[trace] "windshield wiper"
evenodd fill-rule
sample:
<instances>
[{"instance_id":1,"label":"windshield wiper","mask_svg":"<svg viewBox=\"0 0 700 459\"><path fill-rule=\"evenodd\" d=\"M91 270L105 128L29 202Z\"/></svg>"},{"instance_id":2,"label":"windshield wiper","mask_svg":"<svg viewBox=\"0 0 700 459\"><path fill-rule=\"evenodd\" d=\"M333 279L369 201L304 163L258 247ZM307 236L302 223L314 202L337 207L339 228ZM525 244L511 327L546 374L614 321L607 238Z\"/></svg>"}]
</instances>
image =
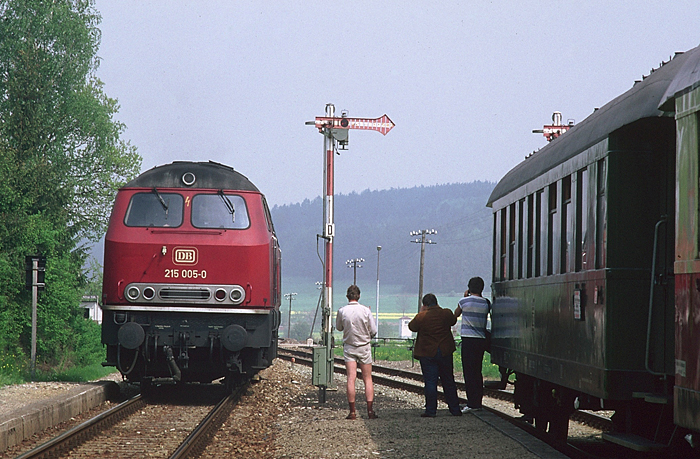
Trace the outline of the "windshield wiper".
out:
<instances>
[{"instance_id":1,"label":"windshield wiper","mask_svg":"<svg viewBox=\"0 0 700 459\"><path fill-rule=\"evenodd\" d=\"M157 197L159 201L165 212L167 218L168 212L168 205L160 194L155 187L154 187L152 191Z\"/></svg>"},{"instance_id":2,"label":"windshield wiper","mask_svg":"<svg viewBox=\"0 0 700 459\"><path fill-rule=\"evenodd\" d=\"M229 198L224 194L223 190L219 190L218 193L227 208L228 212L231 214L232 218L232 222L235 222L235 210L233 205Z\"/></svg>"}]
</instances>

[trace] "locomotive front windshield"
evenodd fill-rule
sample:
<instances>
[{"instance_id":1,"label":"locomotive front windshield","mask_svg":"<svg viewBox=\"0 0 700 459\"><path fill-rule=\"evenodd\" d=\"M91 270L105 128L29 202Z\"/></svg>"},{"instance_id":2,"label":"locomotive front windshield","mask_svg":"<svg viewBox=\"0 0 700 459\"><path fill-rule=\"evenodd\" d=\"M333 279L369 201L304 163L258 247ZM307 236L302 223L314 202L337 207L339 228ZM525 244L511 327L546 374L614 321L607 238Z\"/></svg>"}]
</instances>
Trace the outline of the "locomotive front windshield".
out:
<instances>
[{"instance_id":1,"label":"locomotive front windshield","mask_svg":"<svg viewBox=\"0 0 700 459\"><path fill-rule=\"evenodd\" d=\"M192 201L192 225L197 228L241 229L249 228L249 219L245 201L241 196L236 195L226 194L220 192L217 194L201 194L195 195Z\"/></svg>"},{"instance_id":2,"label":"locomotive front windshield","mask_svg":"<svg viewBox=\"0 0 700 459\"><path fill-rule=\"evenodd\" d=\"M182 224L183 218L183 198L180 194L174 193L160 193L155 189L151 192L137 193L132 196L125 218L125 225L131 227L178 227Z\"/></svg>"}]
</instances>

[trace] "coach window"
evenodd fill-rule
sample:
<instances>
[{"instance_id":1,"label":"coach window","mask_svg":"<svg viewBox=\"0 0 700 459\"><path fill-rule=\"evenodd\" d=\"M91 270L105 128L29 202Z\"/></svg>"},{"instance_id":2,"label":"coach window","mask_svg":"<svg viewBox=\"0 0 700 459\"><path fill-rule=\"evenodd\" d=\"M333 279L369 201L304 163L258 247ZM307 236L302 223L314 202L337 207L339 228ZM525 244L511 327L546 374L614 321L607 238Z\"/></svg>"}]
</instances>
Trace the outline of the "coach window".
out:
<instances>
[{"instance_id":1,"label":"coach window","mask_svg":"<svg viewBox=\"0 0 700 459\"><path fill-rule=\"evenodd\" d=\"M555 240L555 221L557 210L557 185L556 182L549 186L548 212L547 255L547 275L551 275L555 273L555 268L554 264L555 258L554 254L555 248L554 244Z\"/></svg>"},{"instance_id":2,"label":"coach window","mask_svg":"<svg viewBox=\"0 0 700 459\"><path fill-rule=\"evenodd\" d=\"M521 199L518 204L518 218L517 241L518 267L518 271L517 276L519 279L524 277L525 264L526 262L525 249L523 245L524 237L524 216L525 200Z\"/></svg>"},{"instance_id":3,"label":"coach window","mask_svg":"<svg viewBox=\"0 0 700 459\"><path fill-rule=\"evenodd\" d=\"M492 266L491 270L493 274L493 281L500 280L499 276L500 258L499 250L500 246L500 235L498 221L498 211L493 211L493 216L492 249Z\"/></svg>"},{"instance_id":4,"label":"coach window","mask_svg":"<svg viewBox=\"0 0 700 459\"><path fill-rule=\"evenodd\" d=\"M241 196L229 194L219 193L217 194L201 194L195 195L192 201L192 216L191 214L192 225L197 228L240 229L244 229L249 227L249 219L244 199Z\"/></svg>"},{"instance_id":5,"label":"coach window","mask_svg":"<svg viewBox=\"0 0 700 459\"><path fill-rule=\"evenodd\" d=\"M178 227L182 224L183 218L183 198L180 194L174 193L161 193L155 189L150 192L135 193L132 197L125 215L124 224L129 227Z\"/></svg>"},{"instance_id":6,"label":"coach window","mask_svg":"<svg viewBox=\"0 0 700 459\"><path fill-rule=\"evenodd\" d=\"M596 192L597 196L596 217L596 256L595 265L597 269L604 268L606 263L605 256L606 234L607 228L606 219L607 215L606 210L606 188L607 174L606 159L600 159L597 164L597 188Z\"/></svg>"},{"instance_id":7,"label":"coach window","mask_svg":"<svg viewBox=\"0 0 700 459\"><path fill-rule=\"evenodd\" d=\"M527 238L526 275L529 278L533 276L534 252L534 223L533 219L534 215L533 200L534 202L533 195L529 195L527 198Z\"/></svg>"},{"instance_id":8,"label":"coach window","mask_svg":"<svg viewBox=\"0 0 700 459\"><path fill-rule=\"evenodd\" d=\"M534 247L534 256L535 258L534 263L535 277L540 277L542 270L542 254L543 248L542 239L543 213L542 211L544 190L540 190L536 193L535 214Z\"/></svg>"},{"instance_id":9,"label":"coach window","mask_svg":"<svg viewBox=\"0 0 700 459\"><path fill-rule=\"evenodd\" d=\"M697 152L700 153L700 136L697 135L700 129L700 112L695 112L694 125L690 119L688 125L686 129L691 128L693 130L689 132L695 132L696 138L696 143L695 147ZM697 239L696 241L695 254L694 254L696 258L700 258L700 253L698 253L698 249L700 249L700 227L693 230L697 231L696 237ZM683 126L678 119L677 124L679 130ZM685 147L680 145L677 147L685 149ZM698 174L697 166L696 166L695 174ZM696 210L694 210L692 215L695 215ZM696 207L698 204L696 201ZM681 216L677 216L677 218Z\"/></svg>"},{"instance_id":10,"label":"coach window","mask_svg":"<svg viewBox=\"0 0 700 459\"><path fill-rule=\"evenodd\" d=\"M515 276L515 263L517 262L516 251L516 237L515 233L516 223L516 207L515 202L509 206L509 229L508 233L509 245L509 251L508 258L509 262L508 273L508 278L512 280Z\"/></svg>"},{"instance_id":11,"label":"coach window","mask_svg":"<svg viewBox=\"0 0 700 459\"><path fill-rule=\"evenodd\" d=\"M507 251L507 239L506 224L507 220L506 218L507 208L503 208L500 212L500 276L502 280L506 280L506 271L507 263L506 265Z\"/></svg>"},{"instance_id":12,"label":"coach window","mask_svg":"<svg viewBox=\"0 0 700 459\"><path fill-rule=\"evenodd\" d=\"M572 204L571 187L571 175L562 178L561 194L562 198L561 217L561 249L560 272L564 273L570 270L569 266L571 250L571 231L573 222L572 221L573 215L571 211Z\"/></svg>"},{"instance_id":13,"label":"coach window","mask_svg":"<svg viewBox=\"0 0 700 459\"><path fill-rule=\"evenodd\" d=\"M588 255L587 257L588 244L587 240L588 236L588 215L587 210L589 205L588 200L588 169L582 169L577 172L576 189L576 219L575 240L576 246L575 250L576 254L575 267L576 271L588 270Z\"/></svg>"}]
</instances>

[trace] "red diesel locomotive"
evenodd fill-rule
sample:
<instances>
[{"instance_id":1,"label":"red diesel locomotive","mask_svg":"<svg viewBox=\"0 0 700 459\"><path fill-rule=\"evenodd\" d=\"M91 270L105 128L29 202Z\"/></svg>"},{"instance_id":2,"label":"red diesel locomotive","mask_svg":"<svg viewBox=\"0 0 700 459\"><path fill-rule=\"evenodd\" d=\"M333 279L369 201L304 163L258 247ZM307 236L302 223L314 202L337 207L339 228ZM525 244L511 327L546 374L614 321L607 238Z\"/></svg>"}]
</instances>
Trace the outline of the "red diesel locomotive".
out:
<instances>
[{"instance_id":1,"label":"red diesel locomotive","mask_svg":"<svg viewBox=\"0 0 700 459\"><path fill-rule=\"evenodd\" d=\"M229 384L269 366L276 356L279 323L281 253L267 204L263 195L246 177L227 166L211 162L178 162L156 167L142 174L118 191L105 239L102 341L107 351L105 366L115 366L128 380L146 385L164 382L210 382L224 376Z\"/></svg>"}]
</instances>

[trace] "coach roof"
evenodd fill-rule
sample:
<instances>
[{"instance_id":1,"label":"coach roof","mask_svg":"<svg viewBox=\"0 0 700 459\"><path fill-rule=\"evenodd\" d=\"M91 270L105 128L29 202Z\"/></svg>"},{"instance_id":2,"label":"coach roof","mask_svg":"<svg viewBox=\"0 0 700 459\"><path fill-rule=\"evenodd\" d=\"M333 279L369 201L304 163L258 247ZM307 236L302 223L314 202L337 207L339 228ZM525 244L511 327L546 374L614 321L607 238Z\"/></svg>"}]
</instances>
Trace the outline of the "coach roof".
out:
<instances>
[{"instance_id":1,"label":"coach roof","mask_svg":"<svg viewBox=\"0 0 700 459\"><path fill-rule=\"evenodd\" d=\"M258 188L246 177L228 166L211 161L205 162L176 161L170 164L157 166L143 173L125 185L125 187L132 188L142 187L147 188L183 188L216 189L251 191L259 192Z\"/></svg>"},{"instance_id":2,"label":"coach roof","mask_svg":"<svg viewBox=\"0 0 700 459\"><path fill-rule=\"evenodd\" d=\"M665 111L674 111L675 107L675 99L680 96L697 88L700 87L700 46L687 52L688 56L686 56L684 64L667 89L661 101L659 108Z\"/></svg>"},{"instance_id":3,"label":"coach roof","mask_svg":"<svg viewBox=\"0 0 700 459\"><path fill-rule=\"evenodd\" d=\"M668 116L672 115L659 109L667 90L686 67L686 62L698 59L700 46L677 56L653 72L642 81L637 83L629 90L603 106L581 122L510 170L497 184L487 202L487 207L516 189L604 139L617 129L644 118Z\"/></svg>"}]
</instances>

